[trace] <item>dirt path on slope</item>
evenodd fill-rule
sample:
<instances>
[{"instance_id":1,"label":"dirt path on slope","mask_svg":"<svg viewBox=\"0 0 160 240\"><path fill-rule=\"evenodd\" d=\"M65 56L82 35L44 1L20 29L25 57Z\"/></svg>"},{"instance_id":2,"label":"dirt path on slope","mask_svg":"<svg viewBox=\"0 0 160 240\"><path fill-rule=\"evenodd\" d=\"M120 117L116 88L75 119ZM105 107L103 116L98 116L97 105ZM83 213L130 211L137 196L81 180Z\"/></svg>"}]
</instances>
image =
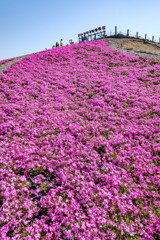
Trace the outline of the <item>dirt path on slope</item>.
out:
<instances>
[{"instance_id":1,"label":"dirt path on slope","mask_svg":"<svg viewBox=\"0 0 160 240\"><path fill-rule=\"evenodd\" d=\"M106 41L110 43L110 48L118 50L124 52L128 54L140 56L145 57L154 58L160 60L160 43L150 42L152 41L146 41L142 39L122 38L105 38L104 41Z\"/></svg>"},{"instance_id":2,"label":"dirt path on slope","mask_svg":"<svg viewBox=\"0 0 160 240\"><path fill-rule=\"evenodd\" d=\"M31 54L28 54L23 56L17 57L13 59L7 61L3 63L0 63L0 74L3 74L3 70L8 68L13 64L20 61L29 56L34 54L35 53Z\"/></svg>"}]
</instances>

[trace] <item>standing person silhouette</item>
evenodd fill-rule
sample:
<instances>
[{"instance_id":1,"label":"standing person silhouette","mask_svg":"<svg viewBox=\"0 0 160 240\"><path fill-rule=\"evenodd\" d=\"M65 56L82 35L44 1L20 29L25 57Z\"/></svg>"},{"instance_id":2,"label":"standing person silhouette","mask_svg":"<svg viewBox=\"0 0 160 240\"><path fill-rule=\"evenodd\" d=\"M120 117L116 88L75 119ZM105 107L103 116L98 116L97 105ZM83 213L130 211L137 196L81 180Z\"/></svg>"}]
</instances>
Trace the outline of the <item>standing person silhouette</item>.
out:
<instances>
[{"instance_id":1,"label":"standing person silhouette","mask_svg":"<svg viewBox=\"0 0 160 240\"><path fill-rule=\"evenodd\" d=\"M60 46L63 46L63 39L61 39L60 42Z\"/></svg>"},{"instance_id":2,"label":"standing person silhouette","mask_svg":"<svg viewBox=\"0 0 160 240\"><path fill-rule=\"evenodd\" d=\"M56 47L59 47L59 43L57 41L56 43Z\"/></svg>"}]
</instances>

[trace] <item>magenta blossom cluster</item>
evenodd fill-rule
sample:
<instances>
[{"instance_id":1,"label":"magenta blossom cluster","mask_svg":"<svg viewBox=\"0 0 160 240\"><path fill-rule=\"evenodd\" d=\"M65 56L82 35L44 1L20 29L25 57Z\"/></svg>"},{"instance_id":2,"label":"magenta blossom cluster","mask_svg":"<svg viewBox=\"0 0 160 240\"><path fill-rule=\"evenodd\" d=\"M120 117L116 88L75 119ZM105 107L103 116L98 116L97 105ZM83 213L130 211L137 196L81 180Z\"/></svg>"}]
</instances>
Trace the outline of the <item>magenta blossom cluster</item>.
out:
<instances>
[{"instance_id":1,"label":"magenta blossom cluster","mask_svg":"<svg viewBox=\"0 0 160 240\"><path fill-rule=\"evenodd\" d=\"M146 240L158 239L160 230L159 209L160 204L158 191L159 185L160 135L159 131L160 123L160 84L160 65L158 60L133 56L108 48L109 44L104 41L92 41L49 50L27 57L21 61L14 64L0 75L0 209L0 240L119 240L139 239Z\"/></svg>"}]
</instances>

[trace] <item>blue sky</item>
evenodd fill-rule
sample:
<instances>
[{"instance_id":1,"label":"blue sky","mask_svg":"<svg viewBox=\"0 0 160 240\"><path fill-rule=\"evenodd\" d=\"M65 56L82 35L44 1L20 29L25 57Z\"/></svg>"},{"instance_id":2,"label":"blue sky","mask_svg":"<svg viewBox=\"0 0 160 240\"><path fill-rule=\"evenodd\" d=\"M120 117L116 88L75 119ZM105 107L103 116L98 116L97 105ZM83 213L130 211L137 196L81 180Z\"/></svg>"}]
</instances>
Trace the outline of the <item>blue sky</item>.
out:
<instances>
[{"instance_id":1,"label":"blue sky","mask_svg":"<svg viewBox=\"0 0 160 240\"><path fill-rule=\"evenodd\" d=\"M27 54L44 50L46 48L50 48L63 37L64 45L68 43L69 39L72 39L76 42L78 42L78 34L97 27L106 26L107 32L114 31L115 26L117 26L119 31L126 33L127 29L130 29L130 33L134 34L138 31L140 36L144 37L145 32L151 40L153 34L158 42L160 35L160 1L158 0L78 0L0 0L0 29L1 33L0 40L0 60L10 58Z\"/></svg>"}]
</instances>

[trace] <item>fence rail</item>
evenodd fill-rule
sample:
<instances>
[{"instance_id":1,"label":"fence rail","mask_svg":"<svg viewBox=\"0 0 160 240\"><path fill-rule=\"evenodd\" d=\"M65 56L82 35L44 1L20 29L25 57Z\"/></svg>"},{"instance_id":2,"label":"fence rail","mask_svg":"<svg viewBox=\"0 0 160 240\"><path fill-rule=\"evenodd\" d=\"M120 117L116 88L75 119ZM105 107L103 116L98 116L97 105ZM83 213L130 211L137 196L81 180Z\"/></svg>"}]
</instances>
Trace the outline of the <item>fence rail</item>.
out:
<instances>
[{"instance_id":1,"label":"fence rail","mask_svg":"<svg viewBox=\"0 0 160 240\"><path fill-rule=\"evenodd\" d=\"M158 42L153 35L151 39L150 39L146 33L144 37L140 36L138 32L135 33L137 34L130 34L130 30L128 28L127 31L125 33L117 30L119 29L117 27L116 25L115 28L114 32L112 31L106 33L106 27L104 26L102 27L96 28L85 32L78 35L79 42L81 42L93 40L106 38L110 37L125 38L132 38L143 39L147 41L151 41L157 43L159 42L160 44L160 36Z\"/></svg>"}]
</instances>

